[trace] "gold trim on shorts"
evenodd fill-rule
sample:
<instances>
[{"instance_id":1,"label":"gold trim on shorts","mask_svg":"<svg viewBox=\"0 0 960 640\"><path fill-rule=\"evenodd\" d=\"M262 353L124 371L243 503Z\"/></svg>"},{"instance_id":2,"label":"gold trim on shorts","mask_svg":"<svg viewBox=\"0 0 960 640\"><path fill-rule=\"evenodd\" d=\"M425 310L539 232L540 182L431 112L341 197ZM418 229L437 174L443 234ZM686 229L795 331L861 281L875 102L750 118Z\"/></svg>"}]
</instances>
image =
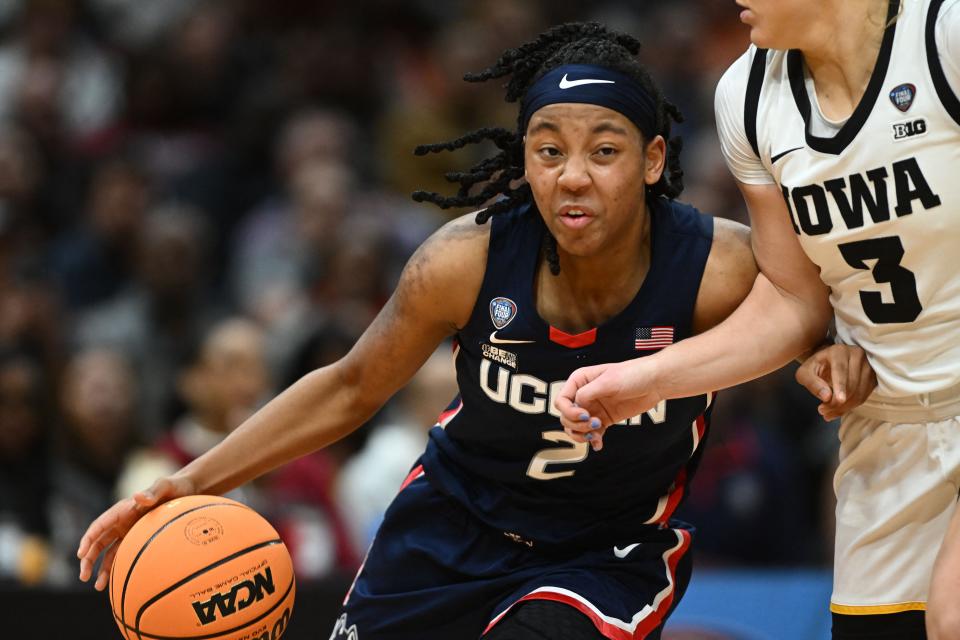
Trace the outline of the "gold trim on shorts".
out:
<instances>
[{"instance_id":1,"label":"gold trim on shorts","mask_svg":"<svg viewBox=\"0 0 960 640\"><path fill-rule=\"evenodd\" d=\"M898 613L908 611L925 611L926 607L926 602L906 602L902 603L879 605L843 605L832 603L830 605L830 612L847 615L873 615Z\"/></svg>"}]
</instances>

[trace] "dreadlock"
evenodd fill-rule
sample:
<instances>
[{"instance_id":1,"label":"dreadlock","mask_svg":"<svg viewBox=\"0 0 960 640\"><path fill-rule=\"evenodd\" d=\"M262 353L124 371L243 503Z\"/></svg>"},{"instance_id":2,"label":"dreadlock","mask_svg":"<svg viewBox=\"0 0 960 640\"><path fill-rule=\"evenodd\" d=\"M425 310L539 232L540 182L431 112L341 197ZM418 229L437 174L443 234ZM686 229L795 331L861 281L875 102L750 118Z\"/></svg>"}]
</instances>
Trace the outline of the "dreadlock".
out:
<instances>
[{"instance_id":1,"label":"dreadlock","mask_svg":"<svg viewBox=\"0 0 960 640\"><path fill-rule=\"evenodd\" d=\"M630 35L609 30L599 23L570 23L550 28L532 41L504 52L494 65L478 73L466 73L463 79L469 82L481 82L507 76L505 100L512 103L521 100L535 81L552 69L565 64L597 64L620 72L636 80L656 100L656 132L667 140L666 167L658 182L648 187L646 193L648 200L657 197L676 198L683 190L683 172L679 162L682 140L678 137L670 138L671 124L684 121L679 110L665 99L661 90L635 57L642 45ZM466 171L446 173L445 179L460 186L455 196L419 190L411 195L416 202L428 201L442 208L478 206L497 196L496 201L476 214L477 224L483 224L492 216L532 202L532 193L528 184L512 185L524 176L522 123L518 114L518 125L514 131L501 128L482 128L448 142L420 145L414 151L415 155L456 150L470 144L491 141L500 152L481 161ZM556 239L548 231L545 235L544 254L554 276L560 271Z\"/></svg>"}]
</instances>

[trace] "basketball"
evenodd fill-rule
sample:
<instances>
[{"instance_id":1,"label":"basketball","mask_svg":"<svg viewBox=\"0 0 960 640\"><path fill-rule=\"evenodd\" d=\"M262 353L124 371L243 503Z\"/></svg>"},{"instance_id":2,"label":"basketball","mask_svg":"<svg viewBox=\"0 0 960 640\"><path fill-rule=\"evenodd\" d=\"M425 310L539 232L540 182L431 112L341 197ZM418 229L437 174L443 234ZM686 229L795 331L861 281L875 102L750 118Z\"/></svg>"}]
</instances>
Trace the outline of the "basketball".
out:
<instances>
[{"instance_id":1,"label":"basketball","mask_svg":"<svg viewBox=\"0 0 960 640\"><path fill-rule=\"evenodd\" d=\"M295 593L295 583L291 557L274 528L254 510L233 500L215 496L189 496L162 504L142 517L121 541L110 573L109 592L114 616L123 637L129 640L172 639L249 640L276 640L283 635L290 617Z\"/></svg>"}]
</instances>

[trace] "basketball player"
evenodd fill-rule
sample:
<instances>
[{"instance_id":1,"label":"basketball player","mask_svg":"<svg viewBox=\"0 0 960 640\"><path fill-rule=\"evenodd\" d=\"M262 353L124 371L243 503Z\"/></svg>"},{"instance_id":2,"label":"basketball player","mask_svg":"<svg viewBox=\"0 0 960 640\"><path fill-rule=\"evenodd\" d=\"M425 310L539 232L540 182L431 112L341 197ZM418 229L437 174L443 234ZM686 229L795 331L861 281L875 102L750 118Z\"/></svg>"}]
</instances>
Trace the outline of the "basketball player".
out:
<instances>
[{"instance_id":1,"label":"basketball player","mask_svg":"<svg viewBox=\"0 0 960 640\"><path fill-rule=\"evenodd\" d=\"M80 544L81 579L90 579L95 558L108 548L95 585L104 588L116 542L145 510L179 495L224 492L296 457L342 437L366 421L412 375L444 338L454 336L459 393L431 432L428 447L390 508L345 603L331 638L437 640L454 638L531 639L656 638L689 581L691 531L671 518L697 465L709 422L711 393L667 401L631 417L607 439L612 446L597 452L563 432L553 405L562 381L578 366L632 357L713 327L746 297L757 273L745 227L711 218L673 200L682 190L678 140L670 140L671 124L681 117L635 60L639 42L591 23L555 27L520 48L506 51L493 67L466 79L477 81L508 77L506 100L520 102L517 130L482 129L454 141L420 148L422 154L490 139L501 152L453 178L461 187L454 198L419 191L414 197L444 206L477 205L499 196L494 205L444 226L412 256L389 303L346 357L299 380L203 457L104 513L91 526Z\"/></svg>"},{"instance_id":2,"label":"basketball player","mask_svg":"<svg viewBox=\"0 0 960 640\"><path fill-rule=\"evenodd\" d=\"M579 417L586 412L609 424L670 398L731 385L783 365L790 357L792 336L819 332L833 315L838 343L861 345L876 372L879 387L867 402L842 418L840 462L834 481L838 500L834 592L834 638L924 638L924 610L930 639L960 638L960 524L955 516L960 467L960 282L954 261L960 235L960 99L960 1L947 0L738 0L754 44L723 76L716 93L717 120L724 155L744 195L752 218L754 248L762 273L745 303L717 329L649 358L576 372L558 399L569 433L600 435Z\"/></svg>"}]
</instances>

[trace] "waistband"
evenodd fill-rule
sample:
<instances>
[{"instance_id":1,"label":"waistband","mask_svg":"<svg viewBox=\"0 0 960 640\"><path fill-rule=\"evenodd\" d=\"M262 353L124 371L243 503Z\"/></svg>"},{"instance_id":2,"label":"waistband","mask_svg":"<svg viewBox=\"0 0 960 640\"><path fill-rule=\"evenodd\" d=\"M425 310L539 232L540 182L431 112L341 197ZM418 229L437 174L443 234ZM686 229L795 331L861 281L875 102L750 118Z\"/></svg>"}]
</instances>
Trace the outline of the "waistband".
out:
<instances>
[{"instance_id":1,"label":"waistband","mask_svg":"<svg viewBox=\"0 0 960 640\"><path fill-rule=\"evenodd\" d=\"M862 405L850 411L864 417L896 423L913 423L938 421L960 416L960 383L950 388L912 396L890 397L873 394Z\"/></svg>"}]
</instances>

